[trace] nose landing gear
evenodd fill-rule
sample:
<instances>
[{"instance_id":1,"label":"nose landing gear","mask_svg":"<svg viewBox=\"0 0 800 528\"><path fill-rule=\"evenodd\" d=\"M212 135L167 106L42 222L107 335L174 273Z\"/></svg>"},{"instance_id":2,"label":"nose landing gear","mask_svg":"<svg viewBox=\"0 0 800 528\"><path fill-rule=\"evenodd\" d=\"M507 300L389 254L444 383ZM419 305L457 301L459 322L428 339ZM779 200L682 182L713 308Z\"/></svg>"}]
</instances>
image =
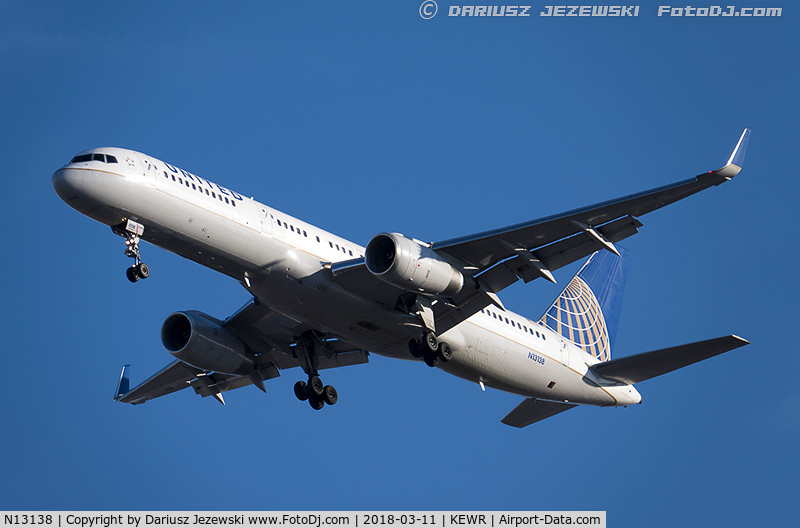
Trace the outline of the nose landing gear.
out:
<instances>
[{"instance_id":1,"label":"nose landing gear","mask_svg":"<svg viewBox=\"0 0 800 528\"><path fill-rule=\"evenodd\" d=\"M144 231L144 226L129 219L125 224L112 227L113 232L124 237L126 246L125 255L135 260L134 264L126 270L126 276L130 282L135 283L140 279L144 279L148 278L150 274L149 267L141 261L139 249L140 236Z\"/></svg>"}]
</instances>

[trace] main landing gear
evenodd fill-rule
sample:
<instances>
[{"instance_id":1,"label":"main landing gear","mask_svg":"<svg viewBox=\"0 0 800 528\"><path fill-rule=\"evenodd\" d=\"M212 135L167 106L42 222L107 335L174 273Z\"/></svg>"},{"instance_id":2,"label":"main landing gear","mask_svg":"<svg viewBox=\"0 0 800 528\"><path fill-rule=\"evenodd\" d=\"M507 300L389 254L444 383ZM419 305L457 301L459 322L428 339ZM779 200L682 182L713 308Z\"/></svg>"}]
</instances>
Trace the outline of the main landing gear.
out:
<instances>
[{"instance_id":1,"label":"main landing gear","mask_svg":"<svg viewBox=\"0 0 800 528\"><path fill-rule=\"evenodd\" d=\"M302 368L309 377L308 382L298 381L294 386L294 392L299 401L308 401L311 407L316 410L322 409L326 403L331 406L338 402L338 393L332 385L324 385L318 374L317 336L311 330L303 333L298 341L296 348L297 357Z\"/></svg>"},{"instance_id":2,"label":"main landing gear","mask_svg":"<svg viewBox=\"0 0 800 528\"><path fill-rule=\"evenodd\" d=\"M126 276L130 282L135 283L140 279L144 279L148 278L150 274L149 267L141 261L139 249L140 236L144 231L144 226L129 219L125 224L112 227L112 230L117 234L124 237L126 246L125 255L134 259L134 264L126 270Z\"/></svg>"},{"instance_id":3,"label":"main landing gear","mask_svg":"<svg viewBox=\"0 0 800 528\"><path fill-rule=\"evenodd\" d=\"M434 332L430 331L426 331L421 340L413 339L409 341L409 350L413 357L420 358L430 367L434 367L438 365L439 361L446 362L452 358L452 351L450 346L445 342L440 342Z\"/></svg>"}]
</instances>

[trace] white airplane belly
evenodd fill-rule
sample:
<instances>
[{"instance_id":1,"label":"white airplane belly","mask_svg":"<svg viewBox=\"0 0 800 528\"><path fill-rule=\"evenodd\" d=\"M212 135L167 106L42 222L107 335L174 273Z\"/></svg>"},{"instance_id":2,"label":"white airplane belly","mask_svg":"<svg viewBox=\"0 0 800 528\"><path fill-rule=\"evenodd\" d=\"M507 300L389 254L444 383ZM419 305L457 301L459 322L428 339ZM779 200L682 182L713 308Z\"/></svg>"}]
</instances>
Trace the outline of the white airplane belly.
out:
<instances>
[{"instance_id":1,"label":"white airplane belly","mask_svg":"<svg viewBox=\"0 0 800 528\"><path fill-rule=\"evenodd\" d=\"M440 368L453 375L500 390L525 396L593 405L615 405L615 399L607 392L549 355L502 336L493 333L467 321L441 336L441 340L450 343L453 350L453 359L446 363L439 363ZM456 339L451 339L451 334L458 335Z\"/></svg>"}]
</instances>

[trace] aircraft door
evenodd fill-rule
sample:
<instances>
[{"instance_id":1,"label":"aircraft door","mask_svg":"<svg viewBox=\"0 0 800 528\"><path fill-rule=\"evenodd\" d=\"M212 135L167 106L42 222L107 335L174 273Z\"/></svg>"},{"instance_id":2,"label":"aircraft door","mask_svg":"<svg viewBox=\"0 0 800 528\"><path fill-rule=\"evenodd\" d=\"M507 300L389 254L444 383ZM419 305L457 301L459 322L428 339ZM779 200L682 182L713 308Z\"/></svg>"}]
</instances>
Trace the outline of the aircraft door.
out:
<instances>
[{"instance_id":1,"label":"aircraft door","mask_svg":"<svg viewBox=\"0 0 800 528\"><path fill-rule=\"evenodd\" d=\"M559 338L560 343L560 347L561 363L565 366L569 367L570 361L570 349L566 340L562 338Z\"/></svg>"},{"instance_id":2,"label":"aircraft door","mask_svg":"<svg viewBox=\"0 0 800 528\"><path fill-rule=\"evenodd\" d=\"M272 235L272 226L273 218L268 209L264 206L258 203L259 213L261 221L261 230L263 234L270 236Z\"/></svg>"}]
</instances>

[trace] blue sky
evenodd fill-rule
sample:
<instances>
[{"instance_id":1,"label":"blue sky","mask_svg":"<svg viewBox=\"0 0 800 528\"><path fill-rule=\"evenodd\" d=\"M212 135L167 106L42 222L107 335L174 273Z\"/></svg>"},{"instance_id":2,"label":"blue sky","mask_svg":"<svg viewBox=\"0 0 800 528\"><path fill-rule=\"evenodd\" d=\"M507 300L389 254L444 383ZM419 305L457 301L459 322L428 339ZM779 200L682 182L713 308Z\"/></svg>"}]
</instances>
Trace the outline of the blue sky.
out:
<instances>
[{"instance_id":1,"label":"blue sky","mask_svg":"<svg viewBox=\"0 0 800 528\"><path fill-rule=\"evenodd\" d=\"M2 288L5 335L0 447L5 477L0 485L0 509L183 510L607 510L610 526L773 525L791 518L800 486L798 352L793 336L797 325L796 221L800 15L793 3L750 1L738 7L783 6L782 18L658 18L655 3L643 2L638 18L543 18L539 2L529 18L447 18L448 3L429 21L419 17L420 2L147 2L4 2L0 7L3 182ZM111 401L121 364L130 363L137 383L172 360L159 341L160 324L175 309L197 309L223 319L249 299L237 283L153 246L142 247L152 278L133 286L124 278L123 240L63 204L52 190L50 175L77 152L97 146L119 146L143 151L364 245L376 233L391 230L431 242L512 224L687 178L723 165L744 127L753 129L744 170L734 181L644 217L641 233L624 244L634 254L614 353L615 357L733 333L751 340L751 346L639 385L645 403L629 409L580 408L523 430L508 428L499 421L521 398L480 388L421 365L373 357L370 364L324 373L339 392L340 404L316 413L291 394L299 369L269 382L267 396L251 386L228 394L226 407L188 392L134 407ZM538 281L502 292L507 307L535 319L562 287ZM577 269L577 264L556 274L562 286Z\"/></svg>"}]
</instances>

